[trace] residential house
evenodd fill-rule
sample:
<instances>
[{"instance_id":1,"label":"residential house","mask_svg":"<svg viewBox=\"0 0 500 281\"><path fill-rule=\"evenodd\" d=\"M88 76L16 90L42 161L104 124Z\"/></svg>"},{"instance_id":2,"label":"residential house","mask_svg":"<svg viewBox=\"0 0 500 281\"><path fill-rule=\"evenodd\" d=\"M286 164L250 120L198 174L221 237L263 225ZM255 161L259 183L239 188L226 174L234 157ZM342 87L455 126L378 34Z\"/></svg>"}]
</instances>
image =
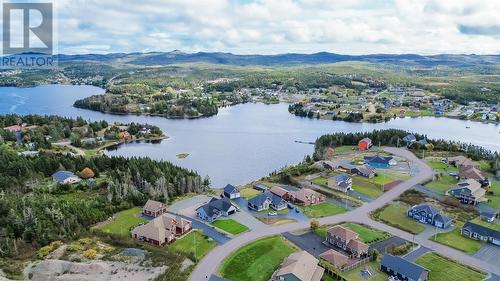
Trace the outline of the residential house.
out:
<instances>
[{"instance_id":1,"label":"residential house","mask_svg":"<svg viewBox=\"0 0 500 281\"><path fill-rule=\"evenodd\" d=\"M441 214L440 210L428 204L423 203L423 204L416 205L412 207L407 211L407 215L412 218L422 223L429 224L441 228L446 228L450 226L452 222L450 218L446 216Z\"/></svg>"},{"instance_id":2,"label":"residential house","mask_svg":"<svg viewBox=\"0 0 500 281\"><path fill-rule=\"evenodd\" d=\"M487 227L470 222L466 222L461 230L461 234L475 240L486 241L484 242L489 242L495 245L500 246L500 231L495 230Z\"/></svg>"},{"instance_id":3,"label":"residential house","mask_svg":"<svg viewBox=\"0 0 500 281\"><path fill-rule=\"evenodd\" d=\"M352 190L352 178L348 176L350 175L345 174L341 174L339 175L333 176L329 178L327 183L329 188L330 188L344 192L348 192L348 191Z\"/></svg>"},{"instance_id":4,"label":"residential house","mask_svg":"<svg viewBox=\"0 0 500 281\"><path fill-rule=\"evenodd\" d=\"M473 179L468 179L458 183L457 186L449 190L448 194L460 200L461 203L468 204L476 205L482 201L485 194L485 189L482 188L480 183Z\"/></svg>"},{"instance_id":5,"label":"residential house","mask_svg":"<svg viewBox=\"0 0 500 281\"><path fill-rule=\"evenodd\" d=\"M72 184L77 183L81 181L81 179L72 172L68 171L58 171L52 175L53 180L59 184Z\"/></svg>"},{"instance_id":6,"label":"residential house","mask_svg":"<svg viewBox=\"0 0 500 281\"><path fill-rule=\"evenodd\" d=\"M426 269L412 262L408 261L403 258L387 254L382 257L381 263L380 270L386 273L391 276L397 277L398 280L405 281L427 281L429 277L429 271Z\"/></svg>"},{"instance_id":7,"label":"residential house","mask_svg":"<svg viewBox=\"0 0 500 281\"><path fill-rule=\"evenodd\" d=\"M167 206L163 203L156 201L152 200L148 200L144 206L143 209L142 213L147 216L153 217L157 217L161 215L166 213L167 209Z\"/></svg>"},{"instance_id":8,"label":"residential house","mask_svg":"<svg viewBox=\"0 0 500 281\"><path fill-rule=\"evenodd\" d=\"M409 146L418 140L416 139L415 135L411 134L408 135L403 138L403 141L407 144L405 145Z\"/></svg>"},{"instance_id":9,"label":"residential house","mask_svg":"<svg viewBox=\"0 0 500 281\"><path fill-rule=\"evenodd\" d=\"M355 174L357 170L357 167L353 165L345 163L340 163L336 169L336 170L343 173Z\"/></svg>"},{"instance_id":10,"label":"residential house","mask_svg":"<svg viewBox=\"0 0 500 281\"><path fill-rule=\"evenodd\" d=\"M356 166L355 170L354 171L355 174L368 178L373 178L375 175L375 168L371 166L365 164L365 165Z\"/></svg>"},{"instance_id":11,"label":"residential house","mask_svg":"<svg viewBox=\"0 0 500 281\"><path fill-rule=\"evenodd\" d=\"M302 188L302 189L290 193L289 197L289 201L295 204L303 206L308 206L320 203L325 201L326 197L322 194L310 189L306 188Z\"/></svg>"},{"instance_id":12,"label":"residential house","mask_svg":"<svg viewBox=\"0 0 500 281\"><path fill-rule=\"evenodd\" d=\"M287 190L282 187L276 186L275 186L271 188L270 191L277 196L282 198L283 199L288 201L290 196L290 191Z\"/></svg>"},{"instance_id":13,"label":"residential house","mask_svg":"<svg viewBox=\"0 0 500 281\"><path fill-rule=\"evenodd\" d=\"M489 187L490 183L487 177L485 177L481 171L475 167L471 166L465 166L459 168L459 179L473 179L477 181L481 184L482 187Z\"/></svg>"},{"instance_id":14,"label":"residential house","mask_svg":"<svg viewBox=\"0 0 500 281\"><path fill-rule=\"evenodd\" d=\"M269 189L266 185L259 183L257 183L253 185L253 188L259 191L263 192L268 190Z\"/></svg>"},{"instance_id":15,"label":"residential house","mask_svg":"<svg viewBox=\"0 0 500 281\"><path fill-rule=\"evenodd\" d=\"M318 260L313 256L305 251L299 251L292 254L286 258L275 273L274 272L271 278L271 281L321 281L324 273L324 268L318 266Z\"/></svg>"},{"instance_id":16,"label":"residential house","mask_svg":"<svg viewBox=\"0 0 500 281\"><path fill-rule=\"evenodd\" d=\"M352 256L358 258L368 256L369 246L358 240L360 236L355 232L349 229L339 225L334 226L327 231L326 237L326 241L330 244L336 247L348 252Z\"/></svg>"},{"instance_id":17,"label":"residential house","mask_svg":"<svg viewBox=\"0 0 500 281\"><path fill-rule=\"evenodd\" d=\"M265 191L265 192L249 200L248 201L248 208L257 211L261 211L270 209L270 208L278 211L287 208L287 202L282 198L269 191Z\"/></svg>"},{"instance_id":18,"label":"residential house","mask_svg":"<svg viewBox=\"0 0 500 281\"><path fill-rule=\"evenodd\" d=\"M495 221L495 220L499 215L500 214L499 211L484 211L480 213L480 219L487 222L492 223Z\"/></svg>"},{"instance_id":19,"label":"residential house","mask_svg":"<svg viewBox=\"0 0 500 281\"><path fill-rule=\"evenodd\" d=\"M377 168L388 168L392 165L396 165L398 163L392 158L394 157L386 156L381 156L378 155L374 156L365 156L364 159L364 163L370 166Z\"/></svg>"},{"instance_id":20,"label":"residential house","mask_svg":"<svg viewBox=\"0 0 500 281\"><path fill-rule=\"evenodd\" d=\"M347 265L349 260L349 257L335 250L331 249L328 250L320 254L319 257L334 266L339 269L343 269L343 267Z\"/></svg>"},{"instance_id":21,"label":"residential house","mask_svg":"<svg viewBox=\"0 0 500 281\"><path fill-rule=\"evenodd\" d=\"M21 132L22 131L22 127L18 125L15 125L11 126L5 127L2 129L11 133Z\"/></svg>"},{"instance_id":22,"label":"residential house","mask_svg":"<svg viewBox=\"0 0 500 281\"><path fill-rule=\"evenodd\" d=\"M372 140L369 138L364 138L358 142L358 150L362 151L367 150L372 146Z\"/></svg>"},{"instance_id":23,"label":"residential house","mask_svg":"<svg viewBox=\"0 0 500 281\"><path fill-rule=\"evenodd\" d=\"M132 139L132 138L131 134L127 131L123 131L118 134L118 138L123 141L127 141Z\"/></svg>"},{"instance_id":24,"label":"residential house","mask_svg":"<svg viewBox=\"0 0 500 281\"><path fill-rule=\"evenodd\" d=\"M461 156L451 157L447 158L447 160L448 164L453 165L459 168L464 167L468 167L472 166L473 167L479 168L479 165L466 157L459 155Z\"/></svg>"},{"instance_id":25,"label":"residential house","mask_svg":"<svg viewBox=\"0 0 500 281\"><path fill-rule=\"evenodd\" d=\"M210 222L212 222L218 218L222 216L226 217L234 214L238 210L236 206L232 204L228 198L224 197L225 198L213 198L207 203L196 209L197 215L200 219Z\"/></svg>"},{"instance_id":26,"label":"residential house","mask_svg":"<svg viewBox=\"0 0 500 281\"><path fill-rule=\"evenodd\" d=\"M131 231L131 236L135 239L159 246L173 242L176 238L176 236L181 236L188 232L192 229L192 222L188 220L168 214L162 214L146 224L138 226Z\"/></svg>"},{"instance_id":27,"label":"residential house","mask_svg":"<svg viewBox=\"0 0 500 281\"><path fill-rule=\"evenodd\" d=\"M224 188L223 193L224 197L231 199L233 199L240 198L241 196L239 189L238 189L234 186L230 184L227 184Z\"/></svg>"}]
</instances>

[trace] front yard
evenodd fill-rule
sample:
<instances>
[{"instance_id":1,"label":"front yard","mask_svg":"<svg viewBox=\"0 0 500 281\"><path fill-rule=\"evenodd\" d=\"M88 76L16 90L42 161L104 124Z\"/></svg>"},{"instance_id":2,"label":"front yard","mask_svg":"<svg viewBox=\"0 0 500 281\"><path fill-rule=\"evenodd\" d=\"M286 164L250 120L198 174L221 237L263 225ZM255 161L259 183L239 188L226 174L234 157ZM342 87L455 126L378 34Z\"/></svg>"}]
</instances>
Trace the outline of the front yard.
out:
<instances>
[{"instance_id":1,"label":"front yard","mask_svg":"<svg viewBox=\"0 0 500 281\"><path fill-rule=\"evenodd\" d=\"M360 239L365 243L367 244L371 244L379 241L384 240L390 237L390 234L385 232L381 231L361 225L353 223L344 223L342 225L350 229L358 234Z\"/></svg>"},{"instance_id":2,"label":"front yard","mask_svg":"<svg viewBox=\"0 0 500 281\"><path fill-rule=\"evenodd\" d=\"M481 246L481 242L466 237L461 235L460 230L463 224L458 223L452 231L444 233L440 233L436 235L436 238L434 238L434 234L430 239L431 240L437 242L441 244L446 245L466 253L469 254L473 254L479 250Z\"/></svg>"},{"instance_id":3,"label":"front yard","mask_svg":"<svg viewBox=\"0 0 500 281\"><path fill-rule=\"evenodd\" d=\"M353 281L367 281L365 280L374 281L386 281L388 277L388 275L381 271L380 272L380 267L378 262L374 261L362 266L360 266L350 271L343 273L342 275L346 280ZM366 279L361 275L361 271L365 269L365 268L369 268L372 275L373 276L368 279Z\"/></svg>"},{"instance_id":4,"label":"front yard","mask_svg":"<svg viewBox=\"0 0 500 281\"><path fill-rule=\"evenodd\" d=\"M395 202L387 205L382 208L377 210L373 213L373 217L376 219L394 227L396 227L413 234L418 234L424 231L425 229L424 225L408 217L407 216L407 210L411 207L403 202Z\"/></svg>"},{"instance_id":5,"label":"front yard","mask_svg":"<svg viewBox=\"0 0 500 281\"><path fill-rule=\"evenodd\" d=\"M353 177L353 190L360 193L372 198L376 198L383 194L381 184L376 184L366 179L359 177Z\"/></svg>"},{"instance_id":6,"label":"front yard","mask_svg":"<svg viewBox=\"0 0 500 281\"><path fill-rule=\"evenodd\" d=\"M322 202L322 203L305 207L306 206L303 206L299 207L307 217L314 218L319 218L324 217L331 216L343 213L347 211L345 208L326 202Z\"/></svg>"},{"instance_id":7,"label":"front yard","mask_svg":"<svg viewBox=\"0 0 500 281\"><path fill-rule=\"evenodd\" d=\"M248 227L232 219L220 219L213 222L212 225L231 234L236 235L244 232L248 230Z\"/></svg>"},{"instance_id":8,"label":"front yard","mask_svg":"<svg viewBox=\"0 0 500 281\"><path fill-rule=\"evenodd\" d=\"M422 266L430 271L429 276L429 281L454 281L458 280L477 281L483 280L486 276L486 275L473 269L461 264L447 258L434 253L427 253L416 260L416 263Z\"/></svg>"},{"instance_id":9,"label":"front yard","mask_svg":"<svg viewBox=\"0 0 500 281\"><path fill-rule=\"evenodd\" d=\"M444 162L440 161L430 161L428 163L434 171L440 172L453 173L458 173L458 168L454 166Z\"/></svg>"},{"instance_id":10,"label":"front yard","mask_svg":"<svg viewBox=\"0 0 500 281\"><path fill-rule=\"evenodd\" d=\"M273 236L256 241L244 246L235 252L224 261L220 272L223 278L233 281L246 281L250 280L255 281L265 281L269 280L273 273L279 266L286 257L297 250L295 247L284 238L280 236Z\"/></svg>"},{"instance_id":11,"label":"front yard","mask_svg":"<svg viewBox=\"0 0 500 281\"><path fill-rule=\"evenodd\" d=\"M246 199L250 199L260 194L261 192L251 187L247 187L240 189L240 193L241 197L245 198Z\"/></svg>"},{"instance_id":12,"label":"front yard","mask_svg":"<svg viewBox=\"0 0 500 281\"><path fill-rule=\"evenodd\" d=\"M197 260L201 259L203 257L211 250L216 246L216 242L211 239L203 234L202 232L195 230L180 239L169 245L167 247L175 251L184 252L182 253L187 253L192 256Z\"/></svg>"},{"instance_id":13,"label":"front yard","mask_svg":"<svg viewBox=\"0 0 500 281\"><path fill-rule=\"evenodd\" d=\"M427 184L425 186L441 194L445 194L448 190L458 183L458 180L454 177L446 175L442 175L438 178Z\"/></svg>"},{"instance_id":14,"label":"front yard","mask_svg":"<svg viewBox=\"0 0 500 281\"><path fill-rule=\"evenodd\" d=\"M116 219L111 222L106 224L98 228L102 231L108 233L124 235L130 235L130 229L142 223L147 222L147 220L139 215L142 210L143 209L139 207L135 207L130 209L122 211L116 214L115 213Z\"/></svg>"},{"instance_id":15,"label":"front yard","mask_svg":"<svg viewBox=\"0 0 500 281\"><path fill-rule=\"evenodd\" d=\"M486 193L486 198L488 199L488 203L487 204L491 207L496 209L500 209L500 181L492 181L491 184L491 188L490 186L489 192Z\"/></svg>"}]
</instances>

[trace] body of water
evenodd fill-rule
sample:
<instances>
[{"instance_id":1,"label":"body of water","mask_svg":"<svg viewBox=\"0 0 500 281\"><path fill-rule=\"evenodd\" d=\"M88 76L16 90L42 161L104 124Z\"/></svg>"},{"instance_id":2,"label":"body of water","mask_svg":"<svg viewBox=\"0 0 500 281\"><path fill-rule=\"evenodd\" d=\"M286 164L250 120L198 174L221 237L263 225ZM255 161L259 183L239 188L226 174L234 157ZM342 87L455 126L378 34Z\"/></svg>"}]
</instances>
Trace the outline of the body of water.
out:
<instances>
[{"instance_id":1,"label":"body of water","mask_svg":"<svg viewBox=\"0 0 500 281\"><path fill-rule=\"evenodd\" d=\"M213 117L190 120L175 120L158 117L127 115L111 115L71 107L75 100L91 95L103 93L102 89L90 86L48 85L32 88L0 88L0 114L14 113L21 114L52 114L73 117L81 116L86 119L95 120L147 123L159 126L170 138L158 144L144 143L131 143L123 145L114 150L107 151L108 155L141 156L167 160L184 167L195 170L203 176L209 175L215 187L221 187L227 183L242 184L261 177L284 166L301 161L305 155L313 153L313 145L296 143L295 140L314 142L320 135L336 132L346 132L369 131L376 129L395 128L425 134L430 138L439 138L471 143L483 146L491 150L500 151L500 126L497 125L443 118L426 117L418 118L398 118L386 123L371 124L367 123L352 123L302 118L290 115L287 110L288 104L267 105L263 104L246 104L220 109L219 114ZM177 159L177 153L190 153L186 159Z\"/></svg>"}]
</instances>

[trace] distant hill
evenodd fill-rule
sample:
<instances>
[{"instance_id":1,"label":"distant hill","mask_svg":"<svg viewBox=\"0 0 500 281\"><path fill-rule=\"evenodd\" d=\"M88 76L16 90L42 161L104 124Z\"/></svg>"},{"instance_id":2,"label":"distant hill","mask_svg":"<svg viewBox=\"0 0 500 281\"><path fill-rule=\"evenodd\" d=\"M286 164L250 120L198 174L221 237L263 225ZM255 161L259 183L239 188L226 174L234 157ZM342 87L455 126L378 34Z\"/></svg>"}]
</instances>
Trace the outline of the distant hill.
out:
<instances>
[{"instance_id":1,"label":"distant hill","mask_svg":"<svg viewBox=\"0 0 500 281\"><path fill-rule=\"evenodd\" d=\"M311 54L298 54L294 53L274 55L237 55L229 53L222 53L218 52L212 53L205 52L191 53L186 53L175 50L171 52L131 53L94 54L78 55L59 55L58 57L60 62L83 61L94 61L109 62L118 61L135 65L150 66L189 63L210 63L215 64L244 66L251 65L274 66L289 66L305 64L320 64L333 63L347 61L356 61L378 63L386 63L400 65L420 67L446 66L455 67L496 65L500 64L500 55L451 55L445 54L428 56L412 54L403 54L399 55L387 54L359 55L342 55L333 53L323 52Z\"/></svg>"}]
</instances>

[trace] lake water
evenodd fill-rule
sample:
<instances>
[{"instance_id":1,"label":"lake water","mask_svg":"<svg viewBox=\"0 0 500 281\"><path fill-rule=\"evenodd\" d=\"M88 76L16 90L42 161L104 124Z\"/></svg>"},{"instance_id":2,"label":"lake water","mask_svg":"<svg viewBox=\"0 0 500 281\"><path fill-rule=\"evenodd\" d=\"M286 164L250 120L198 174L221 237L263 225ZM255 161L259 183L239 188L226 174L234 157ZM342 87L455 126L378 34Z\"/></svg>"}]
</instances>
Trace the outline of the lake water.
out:
<instances>
[{"instance_id":1,"label":"lake water","mask_svg":"<svg viewBox=\"0 0 500 281\"><path fill-rule=\"evenodd\" d=\"M366 123L351 123L311 119L296 117L288 113L286 104L271 105L257 104L245 104L221 109L217 116L192 120L173 120L157 117L126 115L110 115L72 107L73 101L90 95L103 93L102 89L90 86L47 85L33 88L0 88L0 114L12 113L23 114L55 114L70 117L82 116L84 119L147 123L159 126L170 138L158 144L144 143L130 143L108 152L109 155L142 156L167 160L184 167L195 170L203 176L209 175L215 187L221 187L227 183L242 184L258 178L287 165L298 162L313 151L313 145L296 143L295 140L311 142L323 134L337 132L370 131L374 129L395 128L426 134L431 138L439 138L472 143L500 152L500 126L475 122L433 117L395 119L385 123L372 124ZM177 153L190 153L186 159L176 159Z\"/></svg>"}]
</instances>

